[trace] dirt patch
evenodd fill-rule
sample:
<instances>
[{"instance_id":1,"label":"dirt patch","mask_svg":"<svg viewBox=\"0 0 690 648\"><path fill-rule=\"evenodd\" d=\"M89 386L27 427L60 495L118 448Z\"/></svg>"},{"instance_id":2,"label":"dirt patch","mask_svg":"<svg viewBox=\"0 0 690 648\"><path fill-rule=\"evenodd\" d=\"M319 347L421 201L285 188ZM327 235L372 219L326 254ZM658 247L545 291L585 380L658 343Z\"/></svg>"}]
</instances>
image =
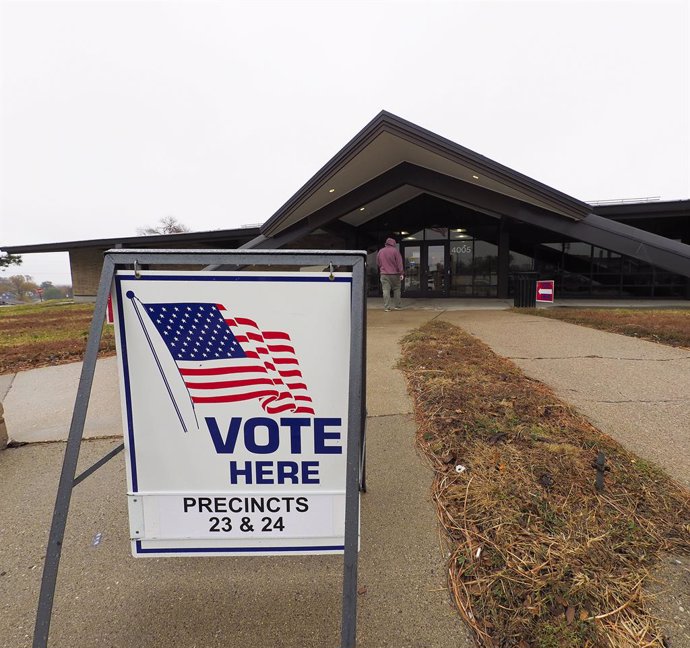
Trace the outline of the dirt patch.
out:
<instances>
[{"instance_id":1,"label":"dirt patch","mask_svg":"<svg viewBox=\"0 0 690 648\"><path fill-rule=\"evenodd\" d=\"M12 373L38 367L63 364L82 360L93 315L93 304L61 304L53 305L48 302L42 305L35 305L5 308L0 308L0 374ZM115 353L113 326L105 325L101 339L99 356L104 357Z\"/></svg>"},{"instance_id":2,"label":"dirt patch","mask_svg":"<svg viewBox=\"0 0 690 648\"><path fill-rule=\"evenodd\" d=\"M450 548L449 579L454 599L480 645L489 648L666 647L672 631L654 617L645 584L665 552L690 555L690 494L652 465L630 453L588 423L542 384L526 378L514 364L495 355L488 347L452 325L437 320L404 339L401 367L405 371L418 418L418 443L435 467L434 497ZM596 462L603 452L604 466L598 471ZM596 490L597 476L603 480L603 490Z\"/></svg>"},{"instance_id":3,"label":"dirt patch","mask_svg":"<svg viewBox=\"0 0 690 648\"><path fill-rule=\"evenodd\" d=\"M615 309L547 308L549 309L513 309L516 311L555 319L621 334L644 339L673 346L690 348L690 310Z\"/></svg>"}]
</instances>

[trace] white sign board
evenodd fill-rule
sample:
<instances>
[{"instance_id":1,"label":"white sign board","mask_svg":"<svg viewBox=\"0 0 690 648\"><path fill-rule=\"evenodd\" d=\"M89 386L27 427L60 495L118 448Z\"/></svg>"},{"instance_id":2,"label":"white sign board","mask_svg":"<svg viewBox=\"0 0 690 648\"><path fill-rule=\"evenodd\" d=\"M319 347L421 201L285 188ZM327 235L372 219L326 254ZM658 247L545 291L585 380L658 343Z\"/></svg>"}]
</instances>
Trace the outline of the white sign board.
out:
<instances>
[{"instance_id":1,"label":"white sign board","mask_svg":"<svg viewBox=\"0 0 690 648\"><path fill-rule=\"evenodd\" d=\"M207 555L255 555L343 553L344 533L352 273L280 272L189 272L141 271L138 278L130 270L116 273L112 296L118 354L127 464L130 534L134 556Z\"/></svg>"}]
</instances>

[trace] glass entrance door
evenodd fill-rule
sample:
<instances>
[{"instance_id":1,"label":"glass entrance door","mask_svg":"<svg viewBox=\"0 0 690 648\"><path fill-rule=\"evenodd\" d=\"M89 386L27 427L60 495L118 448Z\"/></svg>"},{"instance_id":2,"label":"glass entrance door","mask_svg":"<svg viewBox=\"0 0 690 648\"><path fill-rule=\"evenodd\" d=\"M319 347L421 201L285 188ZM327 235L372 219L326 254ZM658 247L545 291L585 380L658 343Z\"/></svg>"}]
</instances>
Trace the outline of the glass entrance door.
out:
<instances>
[{"instance_id":1,"label":"glass entrance door","mask_svg":"<svg viewBox=\"0 0 690 648\"><path fill-rule=\"evenodd\" d=\"M448 295L448 243L428 242L421 242L410 245L402 244L402 254L404 262L405 276L403 286L403 294L410 297L436 297Z\"/></svg>"},{"instance_id":2,"label":"glass entrance door","mask_svg":"<svg viewBox=\"0 0 690 648\"><path fill-rule=\"evenodd\" d=\"M412 295L416 295L421 293L422 279L421 250L421 245L403 246L404 278L402 289L403 294Z\"/></svg>"},{"instance_id":3,"label":"glass entrance door","mask_svg":"<svg viewBox=\"0 0 690 648\"><path fill-rule=\"evenodd\" d=\"M446 270L447 264L446 260L448 244L428 244L426 247L426 288L427 296L443 296L447 295L447 283Z\"/></svg>"}]
</instances>

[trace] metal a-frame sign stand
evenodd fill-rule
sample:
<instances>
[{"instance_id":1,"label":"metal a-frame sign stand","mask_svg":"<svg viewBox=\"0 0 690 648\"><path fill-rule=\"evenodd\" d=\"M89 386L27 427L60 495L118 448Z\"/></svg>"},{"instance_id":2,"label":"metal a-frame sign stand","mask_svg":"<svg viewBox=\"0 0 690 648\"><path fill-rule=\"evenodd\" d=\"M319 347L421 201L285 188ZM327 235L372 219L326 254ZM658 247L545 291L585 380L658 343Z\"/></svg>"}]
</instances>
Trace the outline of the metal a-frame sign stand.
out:
<instances>
[{"instance_id":1,"label":"metal a-frame sign stand","mask_svg":"<svg viewBox=\"0 0 690 648\"><path fill-rule=\"evenodd\" d=\"M218 270L228 266L235 269L253 265L266 266L321 266L327 268L348 268L352 271L349 386L346 473L344 553L341 634L341 648L356 648L357 569L359 522L359 491L365 491L365 328L366 306L365 283L366 251L252 250L118 250L106 252L71 422L56 499L44 565L32 648L47 648L59 564L72 492L73 488L124 449L124 444L119 445L79 475L75 476L96 364L102 329L106 315L107 303L116 270L159 265L191 265L209 270Z\"/></svg>"}]
</instances>

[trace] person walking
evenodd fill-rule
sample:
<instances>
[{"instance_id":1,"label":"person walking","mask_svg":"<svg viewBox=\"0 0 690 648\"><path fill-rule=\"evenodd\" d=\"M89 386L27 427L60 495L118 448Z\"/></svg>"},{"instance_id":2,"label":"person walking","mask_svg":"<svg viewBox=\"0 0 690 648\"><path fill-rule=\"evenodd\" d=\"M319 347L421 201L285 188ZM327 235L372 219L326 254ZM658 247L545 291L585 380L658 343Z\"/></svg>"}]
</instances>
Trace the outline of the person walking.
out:
<instances>
[{"instance_id":1,"label":"person walking","mask_svg":"<svg viewBox=\"0 0 690 648\"><path fill-rule=\"evenodd\" d=\"M385 243L384 247L377 252L377 263L380 274L380 279L383 293L384 309L387 312L391 310L391 289L393 293L393 306L395 310L401 310L401 282L404 276L403 262L401 255L396 246L396 241L392 238L388 238Z\"/></svg>"}]
</instances>

